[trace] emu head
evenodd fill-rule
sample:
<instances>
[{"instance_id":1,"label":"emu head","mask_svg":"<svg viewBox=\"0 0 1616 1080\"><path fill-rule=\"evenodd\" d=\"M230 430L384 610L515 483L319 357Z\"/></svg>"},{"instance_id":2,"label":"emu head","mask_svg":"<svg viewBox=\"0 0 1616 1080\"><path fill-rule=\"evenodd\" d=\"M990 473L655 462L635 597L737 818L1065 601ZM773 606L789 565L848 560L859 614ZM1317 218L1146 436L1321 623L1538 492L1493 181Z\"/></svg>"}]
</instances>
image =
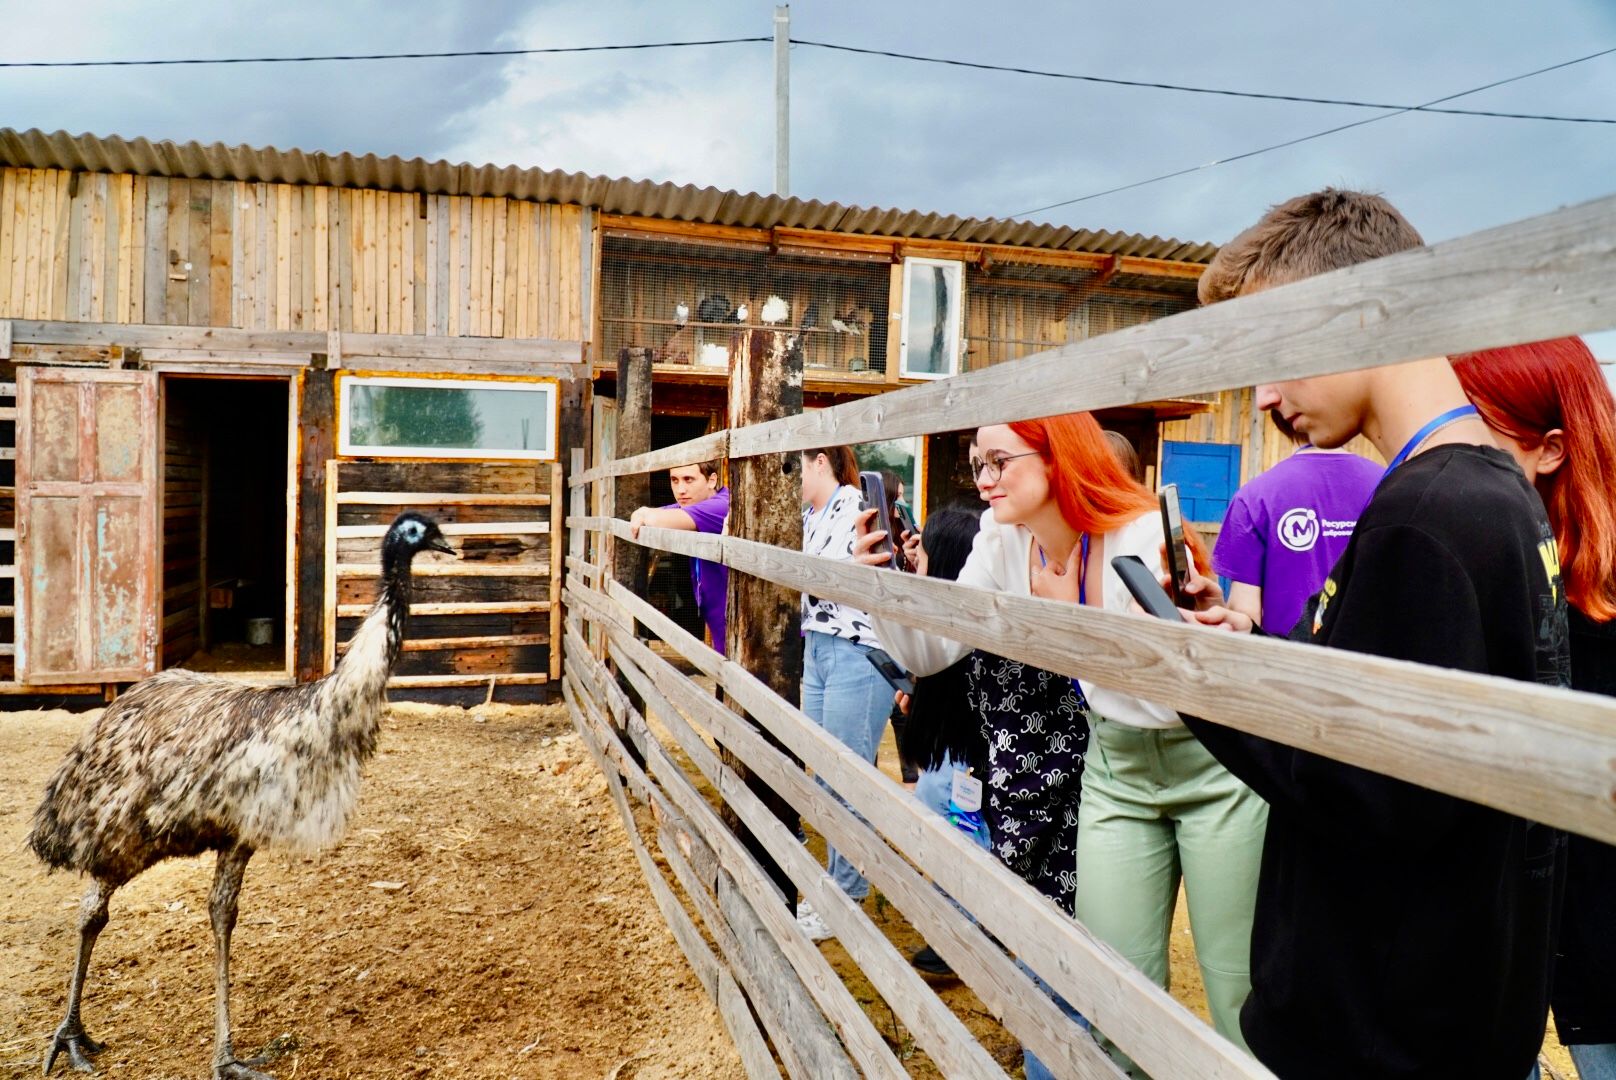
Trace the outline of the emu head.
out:
<instances>
[{"instance_id":1,"label":"emu head","mask_svg":"<svg viewBox=\"0 0 1616 1080\"><path fill-rule=\"evenodd\" d=\"M405 511L396 518L387 532L382 545L384 554L407 559L422 550L429 549L454 555L456 553L444 536L435 519L414 511Z\"/></svg>"}]
</instances>

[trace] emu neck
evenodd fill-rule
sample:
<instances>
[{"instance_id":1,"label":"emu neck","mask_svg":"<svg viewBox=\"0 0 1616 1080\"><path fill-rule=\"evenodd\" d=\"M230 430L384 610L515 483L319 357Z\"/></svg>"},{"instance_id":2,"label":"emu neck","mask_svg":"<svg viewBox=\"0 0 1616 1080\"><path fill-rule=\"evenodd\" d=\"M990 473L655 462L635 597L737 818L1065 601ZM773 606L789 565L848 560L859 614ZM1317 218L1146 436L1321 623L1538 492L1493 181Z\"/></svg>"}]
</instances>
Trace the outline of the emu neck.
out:
<instances>
[{"instance_id":1,"label":"emu neck","mask_svg":"<svg viewBox=\"0 0 1616 1080\"><path fill-rule=\"evenodd\" d=\"M380 610L385 619L385 662L389 670L396 664L402 649L412 593L412 558L410 554L398 552L389 547L383 551L381 589L372 617Z\"/></svg>"}]
</instances>

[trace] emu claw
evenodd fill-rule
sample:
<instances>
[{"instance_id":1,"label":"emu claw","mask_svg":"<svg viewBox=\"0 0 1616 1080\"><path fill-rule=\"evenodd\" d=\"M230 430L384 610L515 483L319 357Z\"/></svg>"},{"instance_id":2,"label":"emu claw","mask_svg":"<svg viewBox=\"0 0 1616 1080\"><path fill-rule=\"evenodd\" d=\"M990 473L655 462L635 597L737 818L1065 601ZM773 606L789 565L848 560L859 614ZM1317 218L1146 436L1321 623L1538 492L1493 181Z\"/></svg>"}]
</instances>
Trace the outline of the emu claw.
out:
<instances>
[{"instance_id":1,"label":"emu claw","mask_svg":"<svg viewBox=\"0 0 1616 1080\"><path fill-rule=\"evenodd\" d=\"M276 1080L270 1075L256 1070L250 1067L248 1063L238 1060L234 1060L223 1064L215 1065L213 1069L213 1080ZM254 1063L262 1063L261 1059L252 1059Z\"/></svg>"},{"instance_id":2,"label":"emu claw","mask_svg":"<svg viewBox=\"0 0 1616 1080\"><path fill-rule=\"evenodd\" d=\"M80 1072L92 1073L96 1071L90 1058L102 1052L103 1046L90 1038L81 1031L75 1034L67 1033L65 1025L54 1034L45 1054L42 1073L48 1075L60 1053L66 1049L70 1066Z\"/></svg>"}]
</instances>

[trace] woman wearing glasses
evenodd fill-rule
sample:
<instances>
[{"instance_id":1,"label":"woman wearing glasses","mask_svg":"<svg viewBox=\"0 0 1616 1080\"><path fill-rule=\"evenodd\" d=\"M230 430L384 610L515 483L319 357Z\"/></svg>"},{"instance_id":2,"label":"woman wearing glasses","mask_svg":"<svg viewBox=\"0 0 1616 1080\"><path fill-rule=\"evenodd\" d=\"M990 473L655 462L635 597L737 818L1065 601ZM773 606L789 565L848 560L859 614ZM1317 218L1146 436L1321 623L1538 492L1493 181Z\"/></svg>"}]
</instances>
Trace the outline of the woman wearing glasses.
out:
<instances>
[{"instance_id":1,"label":"woman wearing glasses","mask_svg":"<svg viewBox=\"0 0 1616 1080\"><path fill-rule=\"evenodd\" d=\"M1266 820L1265 804L1211 758L1172 710L1081 679L1076 687L1088 739L1075 841L1075 890L1067 910L1163 987L1169 978L1168 935L1181 879L1186 887L1192 931L1214 1024L1224 1036L1243 1046L1237 1014L1250 989L1249 948L1255 886ZM979 429L970 455L979 496L989 505L960 584L1126 612L1132 599L1109 562L1119 555L1136 555L1160 575L1163 537L1157 501L1149 490L1124 471L1091 414L1078 413ZM878 617L874 620L887 652L920 676L946 667L968 652L967 646ZM997 758L991 762L990 788L1033 779ZM1040 732L1052 744L1084 732L1080 721L1067 728ZM855 548L862 562L863 552L879 538L870 533ZM1191 538L1192 553L1205 565L1198 538ZM1008 741L996 732L989 747Z\"/></svg>"}]
</instances>

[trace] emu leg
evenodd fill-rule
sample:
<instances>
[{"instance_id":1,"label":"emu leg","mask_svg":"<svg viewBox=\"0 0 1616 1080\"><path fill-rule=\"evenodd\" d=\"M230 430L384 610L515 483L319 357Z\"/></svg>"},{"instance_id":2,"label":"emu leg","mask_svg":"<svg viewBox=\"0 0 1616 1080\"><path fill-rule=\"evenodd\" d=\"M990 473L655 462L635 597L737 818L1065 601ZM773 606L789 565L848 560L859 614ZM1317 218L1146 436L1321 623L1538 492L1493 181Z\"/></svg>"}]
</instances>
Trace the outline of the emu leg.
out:
<instances>
[{"instance_id":1,"label":"emu leg","mask_svg":"<svg viewBox=\"0 0 1616 1080\"><path fill-rule=\"evenodd\" d=\"M66 1049L69 1063L74 1069L85 1072L95 1072L89 1057L101 1052L102 1046L91 1039L84 1030L80 1016L82 993L94 945L100 932L108 922L108 903L116 886L96 878L81 902L78 928L80 936L69 990L66 1017L53 1036L43 1058L43 1072L48 1075L60 1053Z\"/></svg>"},{"instance_id":2,"label":"emu leg","mask_svg":"<svg viewBox=\"0 0 1616 1080\"><path fill-rule=\"evenodd\" d=\"M214 1080L274 1080L266 1074L257 1071L237 1059L233 1046L229 1007L230 980L229 967L231 937L237 918L239 894L247 864L254 851L248 846L238 845L219 854L209 908L216 948L216 999Z\"/></svg>"}]
</instances>

